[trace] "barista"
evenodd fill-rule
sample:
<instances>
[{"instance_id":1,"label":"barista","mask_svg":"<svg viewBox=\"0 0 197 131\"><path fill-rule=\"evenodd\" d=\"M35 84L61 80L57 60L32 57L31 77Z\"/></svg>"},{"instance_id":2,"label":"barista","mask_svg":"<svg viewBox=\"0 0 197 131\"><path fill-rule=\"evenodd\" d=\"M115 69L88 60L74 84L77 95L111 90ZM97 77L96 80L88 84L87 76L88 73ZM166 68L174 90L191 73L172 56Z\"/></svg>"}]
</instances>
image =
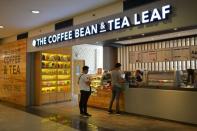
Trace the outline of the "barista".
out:
<instances>
[{"instance_id":1,"label":"barista","mask_svg":"<svg viewBox=\"0 0 197 131\"><path fill-rule=\"evenodd\" d=\"M136 70L135 75L136 82L137 86L140 86L143 80L143 72L140 70Z\"/></svg>"}]
</instances>

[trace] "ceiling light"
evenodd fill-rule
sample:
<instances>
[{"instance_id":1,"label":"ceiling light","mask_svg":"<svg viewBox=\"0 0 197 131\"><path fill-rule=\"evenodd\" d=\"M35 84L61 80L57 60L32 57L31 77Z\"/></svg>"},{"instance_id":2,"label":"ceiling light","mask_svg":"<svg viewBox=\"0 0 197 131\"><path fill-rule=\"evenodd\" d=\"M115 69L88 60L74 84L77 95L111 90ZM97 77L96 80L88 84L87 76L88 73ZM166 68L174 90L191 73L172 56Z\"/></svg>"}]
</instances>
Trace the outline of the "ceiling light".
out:
<instances>
[{"instance_id":1,"label":"ceiling light","mask_svg":"<svg viewBox=\"0 0 197 131\"><path fill-rule=\"evenodd\" d=\"M175 32L178 28L174 28Z\"/></svg>"},{"instance_id":2,"label":"ceiling light","mask_svg":"<svg viewBox=\"0 0 197 131\"><path fill-rule=\"evenodd\" d=\"M38 10L32 10L32 13L35 14L39 14L41 12Z\"/></svg>"},{"instance_id":3,"label":"ceiling light","mask_svg":"<svg viewBox=\"0 0 197 131\"><path fill-rule=\"evenodd\" d=\"M0 24L0 29L3 29L4 27L5 26L1 26Z\"/></svg>"},{"instance_id":4,"label":"ceiling light","mask_svg":"<svg viewBox=\"0 0 197 131\"><path fill-rule=\"evenodd\" d=\"M143 36L146 34L141 34Z\"/></svg>"}]
</instances>

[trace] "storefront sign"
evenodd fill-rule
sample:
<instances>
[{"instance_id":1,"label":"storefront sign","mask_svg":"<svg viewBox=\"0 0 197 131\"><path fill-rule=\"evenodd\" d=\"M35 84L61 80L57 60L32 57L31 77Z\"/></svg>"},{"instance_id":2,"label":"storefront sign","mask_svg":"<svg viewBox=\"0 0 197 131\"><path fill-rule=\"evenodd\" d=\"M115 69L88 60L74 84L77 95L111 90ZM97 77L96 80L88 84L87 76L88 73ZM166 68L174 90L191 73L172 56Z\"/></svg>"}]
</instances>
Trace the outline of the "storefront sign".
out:
<instances>
[{"instance_id":1,"label":"storefront sign","mask_svg":"<svg viewBox=\"0 0 197 131\"><path fill-rule=\"evenodd\" d=\"M57 33L32 40L32 46L37 47L56 43L65 41L94 35L106 32L117 30L130 27L135 26L142 24L145 24L157 21L161 21L167 19L169 15L171 12L171 5L165 5L160 8L162 9L155 8L152 10L148 10L138 13L134 13L133 15L129 16L124 16L121 18L119 18L111 19L105 22L103 21L99 23L94 24L83 27L77 28L76 29L63 32Z\"/></svg>"}]
</instances>

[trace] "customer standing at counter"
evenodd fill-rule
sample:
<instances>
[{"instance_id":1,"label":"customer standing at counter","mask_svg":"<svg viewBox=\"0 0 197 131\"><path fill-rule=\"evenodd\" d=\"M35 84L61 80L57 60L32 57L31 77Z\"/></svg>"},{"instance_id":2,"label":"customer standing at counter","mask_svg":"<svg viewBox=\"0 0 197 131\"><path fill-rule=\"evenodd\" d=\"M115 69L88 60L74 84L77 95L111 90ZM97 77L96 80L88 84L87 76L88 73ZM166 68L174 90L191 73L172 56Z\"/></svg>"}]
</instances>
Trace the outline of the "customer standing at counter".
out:
<instances>
[{"instance_id":1,"label":"customer standing at counter","mask_svg":"<svg viewBox=\"0 0 197 131\"><path fill-rule=\"evenodd\" d=\"M83 69L83 73L80 75L79 80L80 93L81 95L79 105L80 110L80 114L84 116L92 116L88 113L87 112L87 104L90 94L91 96L91 91L90 82L91 84L89 76L87 75L89 68L88 66L84 66Z\"/></svg>"},{"instance_id":2,"label":"customer standing at counter","mask_svg":"<svg viewBox=\"0 0 197 131\"><path fill-rule=\"evenodd\" d=\"M121 72L120 69L121 65L120 63L116 63L115 65L115 69L113 70L112 70L111 74L112 90L112 96L110 102L110 103L108 111L109 113L113 113L112 107L115 97L116 99L116 114L120 114L119 103L120 94L122 90L121 88L122 86L122 82L123 84L124 80L121 76Z\"/></svg>"}]
</instances>

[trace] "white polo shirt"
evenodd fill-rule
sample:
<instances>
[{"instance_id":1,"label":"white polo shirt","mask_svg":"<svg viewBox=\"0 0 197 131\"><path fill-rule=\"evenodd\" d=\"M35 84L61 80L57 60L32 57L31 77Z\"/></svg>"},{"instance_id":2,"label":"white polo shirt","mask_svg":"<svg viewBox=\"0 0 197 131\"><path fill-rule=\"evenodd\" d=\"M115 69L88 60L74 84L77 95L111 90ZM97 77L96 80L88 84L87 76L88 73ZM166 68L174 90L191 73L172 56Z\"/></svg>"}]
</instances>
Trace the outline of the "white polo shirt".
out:
<instances>
[{"instance_id":1,"label":"white polo shirt","mask_svg":"<svg viewBox=\"0 0 197 131\"><path fill-rule=\"evenodd\" d=\"M79 79L79 84L80 90L86 91L90 91L90 86L87 85L86 82L90 81L89 76L88 74L82 74L80 78Z\"/></svg>"}]
</instances>

